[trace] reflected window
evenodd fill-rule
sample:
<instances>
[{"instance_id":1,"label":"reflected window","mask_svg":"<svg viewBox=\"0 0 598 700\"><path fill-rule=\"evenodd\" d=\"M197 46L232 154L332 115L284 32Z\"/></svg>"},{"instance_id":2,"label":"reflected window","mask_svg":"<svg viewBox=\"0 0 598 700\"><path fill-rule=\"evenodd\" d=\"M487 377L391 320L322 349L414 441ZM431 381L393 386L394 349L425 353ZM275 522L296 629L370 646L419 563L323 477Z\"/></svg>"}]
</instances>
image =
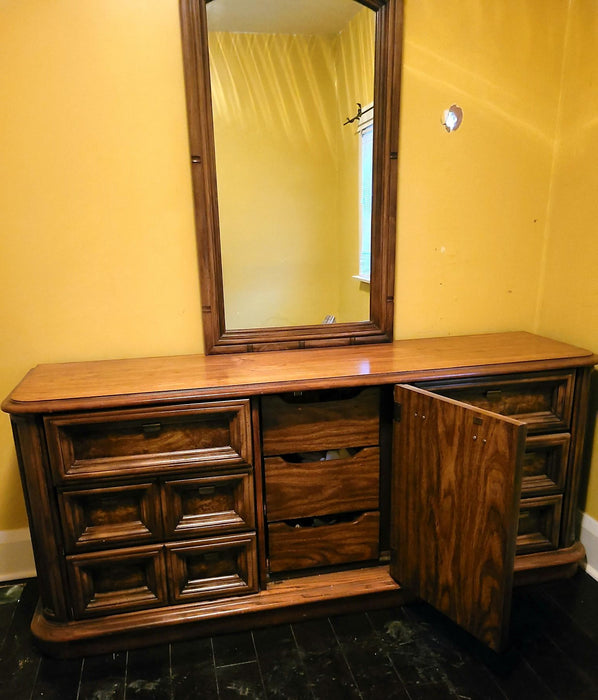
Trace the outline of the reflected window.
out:
<instances>
[{"instance_id":1,"label":"reflected window","mask_svg":"<svg viewBox=\"0 0 598 700\"><path fill-rule=\"evenodd\" d=\"M373 103L363 108L359 123L360 154L359 163L359 198L360 237L358 278L363 281L370 282L371 260L371 238L372 204L373 158L373 118L374 112Z\"/></svg>"}]
</instances>

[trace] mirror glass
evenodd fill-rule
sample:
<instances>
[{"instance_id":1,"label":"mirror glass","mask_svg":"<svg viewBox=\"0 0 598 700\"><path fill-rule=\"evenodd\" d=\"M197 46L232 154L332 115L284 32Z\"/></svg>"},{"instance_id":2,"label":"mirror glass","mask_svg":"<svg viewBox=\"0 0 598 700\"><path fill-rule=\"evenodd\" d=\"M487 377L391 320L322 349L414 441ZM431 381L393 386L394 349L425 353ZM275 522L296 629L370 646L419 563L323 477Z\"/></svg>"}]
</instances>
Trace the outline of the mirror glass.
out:
<instances>
[{"instance_id":1,"label":"mirror glass","mask_svg":"<svg viewBox=\"0 0 598 700\"><path fill-rule=\"evenodd\" d=\"M353 0L212 0L207 3L209 51L226 330L264 328L364 321L370 318L369 292L375 32L376 12Z\"/></svg>"}]
</instances>

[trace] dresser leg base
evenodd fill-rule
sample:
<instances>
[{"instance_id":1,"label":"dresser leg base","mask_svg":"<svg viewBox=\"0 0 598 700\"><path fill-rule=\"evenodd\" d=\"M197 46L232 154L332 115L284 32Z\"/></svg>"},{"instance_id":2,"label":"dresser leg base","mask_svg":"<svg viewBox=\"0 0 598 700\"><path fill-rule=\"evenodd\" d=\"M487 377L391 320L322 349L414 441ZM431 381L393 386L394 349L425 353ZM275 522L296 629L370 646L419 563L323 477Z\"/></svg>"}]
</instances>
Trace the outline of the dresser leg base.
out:
<instances>
[{"instance_id":1,"label":"dresser leg base","mask_svg":"<svg viewBox=\"0 0 598 700\"><path fill-rule=\"evenodd\" d=\"M571 546L563 549L518 556L515 560L514 586L532 584L571 577L576 573L585 556L585 550L581 542L576 542Z\"/></svg>"}]
</instances>

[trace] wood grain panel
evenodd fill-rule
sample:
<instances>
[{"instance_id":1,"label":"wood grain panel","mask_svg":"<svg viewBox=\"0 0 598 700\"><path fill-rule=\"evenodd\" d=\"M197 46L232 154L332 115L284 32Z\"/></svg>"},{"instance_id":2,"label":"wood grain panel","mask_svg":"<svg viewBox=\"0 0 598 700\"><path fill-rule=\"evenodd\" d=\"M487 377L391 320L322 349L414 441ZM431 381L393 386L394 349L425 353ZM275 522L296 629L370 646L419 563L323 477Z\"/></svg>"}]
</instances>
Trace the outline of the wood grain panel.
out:
<instances>
[{"instance_id":1,"label":"wood grain panel","mask_svg":"<svg viewBox=\"0 0 598 700\"><path fill-rule=\"evenodd\" d=\"M60 524L53 491L50 483L42 421L35 417L11 417L16 450L27 510L32 543L34 551L43 614L50 620L68 620L70 604L65 584L65 569L59 538Z\"/></svg>"},{"instance_id":2,"label":"wood grain panel","mask_svg":"<svg viewBox=\"0 0 598 700\"><path fill-rule=\"evenodd\" d=\"M102 487L60 492L58 497L67 554L78 550L102 547L112 547L128 543L133 544L154 541L162 536L159 486L153 483L119 485L114 487Z\"/></svg>"},{"instance_id":3,"label":"wood grain panel","mask_svg":"<svg viewBox=\"0 0 598 700\"><path fill-rule=\"evenodd\" d=\"M395 400L400 406L400 422L396 422L392 489L393 509L391 540L391 573L401 585L409 586L420 596L492 648L498 650L505 644L509 617L521 475L521 466L526 430L522 423L461 404L412 387L398 386L395 390Z\"/></svg>"},{"instance_id":4,"label":"wood grain panel","mask_svg":"<svg viewBox=\"0 0 598 700\"><path fill-rule=\"evenodd\" d=\"M224 530L231 531L255 528L255 508L252 469L248 469L228 474L214 474L188 479L165 480L162 489L162 511L164 515L165 538L169 539L200 535Z\"/></svg>"},{"instance_id":5,"label":"wood grain panel","mask_svg":"<svg viewBox=\"0 0 598 700\"><path fill-rule=\"evenodd\" d=\"M256 541L256 533L247 533L240 535L235 535L207 538L184 543L169 544L165 546L169 576L171 601L176 603L257 592L258 582Z\"/></svg>"},{"instance_id":6,"label":"wood grain panel","mask_svg":"<svg viewBox=\"0 0 598 700\"><path fill-rule=\"evenodd\" d=\"M51 465L57 482L102 476L109 477L157 472L165 468L181 470L200 467L204 465L223 466L251 463L251 439L249 401L214 402L166 408L75 414L45 417L45 421Z\"/></svg>"},{"instance_id":7,"label":"wood grain panel","mask_svg":"<svg viewBox=\"0 0 598 700\"><path fill-rule=\"evenodd\" d=\"M319 515L374 510L378 510L379 504L380 458L380 450L376 447L362 449L350 458L303 463L290 463L279 456L264 459L265 465L267 516L269 521L315 516Z\"/></svg>"},{"instance_id":8,"label":"wood grain panel","mask_svg":"<svg viewBox=\"0 0 598 700\"><path fill-rule=\"evenodd\" d=\"M270 570L274 573L377 559L379 552L379 512L369 512L358 516L355 520L316 527L295 527L284 522L272 523L268 525Z\"/></svg>"},{"instance_id":9,"label":"wood grain panel","mask_svg":"<svg viewBox=\"0 0 598 700\"><path fill-rule=\"evenodd\" d=\"M559 532L561 519L562 501L562 495L553 495L521 499L517 540L517 554L524 554L558 548Z\"/></svg>"},{"instance_id":10,"label":"wood grain panel","mask_svg":"<svg viewBox=\"0 0 598 700\"><path fill-rule=\"evenodd\" d=\"M297 397L290 395L270 396L262 398L262 408L263 454L267 456L349 447L376 446L379 442L379 419L380 393L378 388L369 388L355 394L345 394L337 392L307 392Z\"/></svg>"},{"instance_id":11,"label":"wood grain panel","mask_svg":"<svg viewBox=\"0 0 598 700\"><path fill-rule=\"evenodd\" d=\"M82 617L110 614L165 605L167 601L166 574L162 546L148 546L83 554L67 557L67 564L71 585L73 608L75 617Z\"/></svg>"},{"instance_id":12,"label":"wood grain panel","mask_svg":"<svg viewBox=\"0 0 598 700\"><path fill-rule=\"evenodd\" d=\"M530 495L534 493L546 493L563 490L565 486L568 460L569 456L570 434L564 433L555 435L527 437L526 448L523 460L523 468L522 491L524 495Z\"/></svg>"},{"instance_id":13,"label":"wood grain panel","mask_svg":"<svg viewBox=\"0 0 598 700\"><path fill-rule=\"evenodd\" d=\"M490 378L480 380L456 381L441 383L430 383L423 387L429 390L501 415L510 416L526 423L528 427L528 433L553 431L568 429L571 422L575 371L569 372L538 373L498 379Z\"/></svg>"}]
</instances>

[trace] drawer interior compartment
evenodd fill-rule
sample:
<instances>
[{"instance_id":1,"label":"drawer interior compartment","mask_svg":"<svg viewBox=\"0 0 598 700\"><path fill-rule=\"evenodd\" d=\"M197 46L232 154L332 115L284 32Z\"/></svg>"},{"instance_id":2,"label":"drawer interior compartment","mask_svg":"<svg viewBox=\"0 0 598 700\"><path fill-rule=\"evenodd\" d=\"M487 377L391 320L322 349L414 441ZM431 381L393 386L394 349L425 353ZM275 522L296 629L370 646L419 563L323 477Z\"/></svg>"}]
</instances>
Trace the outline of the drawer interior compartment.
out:
<instances>
[{"instance_id":1,"label":"drawer interior compartment","mask_svg":"<svg viewBox=\"0 0 598 700\"><path fill-rule=\"evenodd\" d=\"M251 463L250 415L248 401L230 401L164 408L45 417L50 458L55 477L59 481L66 479L141 473L169 468L196 468L204 464L225 465Z\"/></svg>"},{"instance_id":2,"label":"drawer interior compartment","mask_svg":"<svg viewBox=\"0 0 598 700\"><path fill-rule=\"evenodd\" d=\"M526 449L523 459L523 470L522 491L524 495L536 492L547 492L564 489L569 451L570 435L567 433L545 436L532 436L526 440Z\"/></svg>"},{"instance_id":3,"label":"drawer interior compartment","mask_svg":"<svg viewBox=\"0 0 598 700\"><path fill-rule=\"evenodd\" d=\"M273 573L372 560L377 559L379 554L379 512L367 512L344 521L341 517L336 523L326 519L309 519L305 522L278 522L268 524L270 571Z\"/></svg>"},{"instance_id":4,"label":"drawer interior compartment","mask_svg":"<svg viewBox=\"0 0 598 700\"><path fill-rule=\"evenodd\" d=\"M195 536L224 529L228 530L253 529L255 525L253 494L253 478L251 468L242 471L228 474L216 474L188 479L164 480L162 494L165 523L165 536L169 538L185 536Z\"/></svg>"},{"instance_id":5,"label":"drawer interior compartment","mask_svg":"<svg viewBox=\"0 0 598 700\"><path fill-rule=\"evenodd\" d=\"M321 461L293 462L281 457L269 457L265 459L267 517L269 521L316 516L323 513L334 514L361 511L378 510L379 503L380 450L376 447L360 449L354 454L345 458L324 459Z\"/></svg>"},{"instance_id":6,"label":"drawer interior compartment","mask_svg":"<svg viewBox=\"0 0 598 700\"><path fill-rule=\"evenodd\" d=\"M67 565L71 584L73 607L75 617L86 617L102 614L108 614L164 605L167 603L167 589L163 554L161 545L153 547L141 547L84 554L67 557Z\"/></svg>"},{"instance_id":7,"label":"drawer interior compartment","mask_svg":"<svg viewBox=\"0 0 598 700\"><path fill-rule=\"evenodd\" d=\"M516 547L517 555L545 550L556 549L558 545L560 521L561 517L562 495L548 496L522 499L521 502Z\"/></svg>"},{"instance_id":8,"label":"drawer interior compartment","mask_svg":"<svg viewBox=\"0 0 598 700\"><path fill-rule=\"evenodd\" d=\"M162 536L160 509L160 499L158 485L150 483L67 491L58 494L58 498L65 542L67 552L103 546L117 546L122 544L156 540Z\"/></svg>"},{"instance_id":9,"label":"drawer interior compartment","mask_svg":"<svg viewBox=\"0 0 598 700\"><path fill-rule=\"evenodd\" d=\"M486 410L515 418L528 424L528 433L569 429L571 421L575 372L558 372L521 375L514 377L479 379L471 380L422 383L420 387Z\"/></svg>"},{"instance_id":10,"label":"drawer interior compartment","mask_svg":"<svg viewBox=\"0 0 598 700\"><path fill-rule=\"evenodd\" d=\"M268 456L338 448L373 446L379 444L379 416L380 392L377 387L360 390L333 390L318 392L301 392L297 395L282 395L262 397L263 455Z\"/></svg>"},{"instance_id":11,"label":"drawer interior compartment","mask_svg":"<svg viewBox=\"0 0 598 700\"><path fill-rule=\"evenodd\" d=\"M257 592L257 569L256 538L254 532L245 534L210 538L184 543L166 544L167 565L172 586L171 596L174 603L204 599Z\"/></svg>"}]
</instances>

